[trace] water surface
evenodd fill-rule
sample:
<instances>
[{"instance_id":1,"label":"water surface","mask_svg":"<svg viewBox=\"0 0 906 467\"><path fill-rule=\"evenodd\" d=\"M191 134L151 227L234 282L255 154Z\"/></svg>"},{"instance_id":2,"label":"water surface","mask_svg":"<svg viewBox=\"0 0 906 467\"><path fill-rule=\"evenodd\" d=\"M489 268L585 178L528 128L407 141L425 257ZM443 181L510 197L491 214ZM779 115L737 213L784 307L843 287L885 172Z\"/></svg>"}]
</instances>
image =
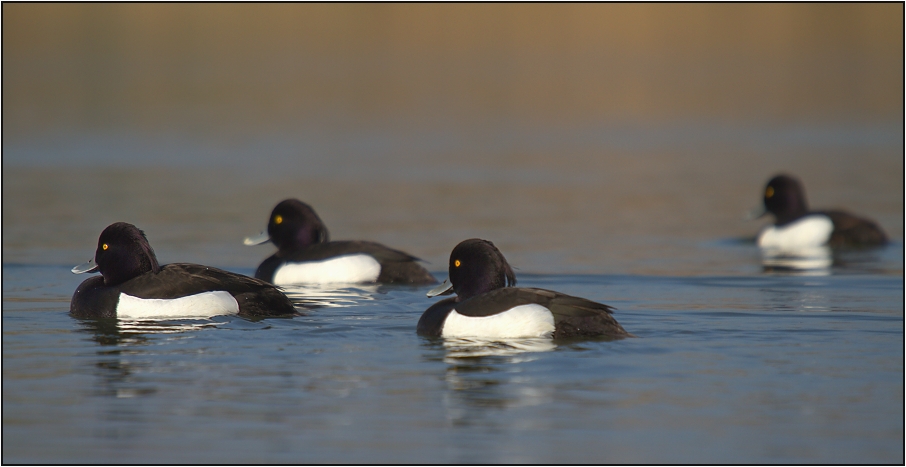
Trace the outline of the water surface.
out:
<instances>
[{"instance_id":1,"label":"water surface","mask_svg":"<svg viewBox=\"0 0 906 467\"><path fill-rule=\"evenodd\" d=\"M297 318L250 321L236 317L147 323L73 319L66 312L73 277L64 266L5 265L3 328L4 451L7 462L271 462L612 463L635 462L896 462L903 453L903 325L901 276L877 274L660 277L623 275L522 275L522 284L560 290L615 305L619 321L639 338L613 341L529 342L477 346L416 336L413 325L431 302L421 289L402 287L353 287L296 300L310 307Z\"/></svg>"}]
</instances>

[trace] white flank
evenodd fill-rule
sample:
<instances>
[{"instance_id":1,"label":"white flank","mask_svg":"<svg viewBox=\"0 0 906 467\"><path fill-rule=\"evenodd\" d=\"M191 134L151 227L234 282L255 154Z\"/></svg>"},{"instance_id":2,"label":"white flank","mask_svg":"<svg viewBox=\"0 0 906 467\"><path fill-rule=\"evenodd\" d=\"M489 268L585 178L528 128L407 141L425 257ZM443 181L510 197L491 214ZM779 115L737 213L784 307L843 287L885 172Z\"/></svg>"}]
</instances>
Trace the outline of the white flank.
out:
<instances>
[{"instance_id":1,"label":"white flank","mask_svg":"<svg viewBox=\"0 0 906 467\"><path fill-rule=\"evenodd\" d=\"M208 318L220 315L239 314L239 304L232 295L225 291L211 291L175 299L141 299L121 292L117 308L117 317L124 319L171 318Z\"/></svg>"},{"instance_id":2,"label":"white flank","mask_svg":"<svg viewBox=\"0 0 906 467\"><path fill-rule=\"evenodd\" d=\"M367 254L353 254L316 262L288 263L281 266L275 271L273 283L277 285L303 284L322 283L351 283L376 281L381 272L381 267L377 260Z\"/></svg>"},{"instance_id":3,"label":"white flank","mask_svg":"<svg viewBox=\"0 0 906 467\"><path fill-rule=\"evenodd\" d=\"M486 317L469 317L459 314L454 308L445 320L441 336L446 337L473 337L491 339L499 339L529 337L550 337L553 333L555 328L553 315L548 308L535 304L528 304L515 307L507 311Z\"/></svg>"},{"instance_id":4,"label":"white flank","mask_svg":"<svg viewBox=\"0 0 906 467\"><path fill-rule=\"evenodd\" d=\"M826 216L818 214L808 216L782 227L770 226L762 230L757 241L759 247L786 250L814 247L824 245L828 241L833 230L833 222Z\"/></svg>"}]
</instances>

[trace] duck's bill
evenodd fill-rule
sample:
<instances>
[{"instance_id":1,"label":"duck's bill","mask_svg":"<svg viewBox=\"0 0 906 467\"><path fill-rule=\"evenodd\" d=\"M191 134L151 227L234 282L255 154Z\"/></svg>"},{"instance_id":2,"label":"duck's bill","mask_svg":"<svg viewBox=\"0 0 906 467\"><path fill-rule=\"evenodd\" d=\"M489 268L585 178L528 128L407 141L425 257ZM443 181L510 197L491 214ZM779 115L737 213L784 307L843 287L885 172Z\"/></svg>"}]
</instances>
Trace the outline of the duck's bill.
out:
<instances>
[{"instance_id":1,"label":"duck's bill","mask_svg":"<svg viewBox=\"0 0 906 467\"><path fill-rule=\"evenodd\" d=\"M757 219L767 214L767 210L763 207L757 207L752 209L746 214L745 219L748 220L752 220Z\"/></svg>"},{"instance_id":2,"label":"duck's bill","mask_svg":"<svg viewBox=\"0 0 906 467\"><path fill-rule=\"evenodd\" d=\"M246 237L243 241L244 245L252 246L262 244L270 240L269 234L265 231L255 236Z\"/></svg>"},{"instance_id":3,"label":"duck's bill","mask_svg":"<svg viewBox=\"0 0 906 467\"><path fill-rule=\"evenodd\" d=\"M447 295L453 293L453 288L452 283L449 282L449 278L442 283L438 286L432 289L427 293L427 297L431 298L440 295Z\"/></svg>"},{"instance_id":4,"label":"duck's bill","mask_svg":"<svg viewBox=\"0 0 906 467\"><path fill-rule=\"evenodd\" d=\"M76 266L71 269L71 272L75 274L79 274L97 271L98 267L93 258L89 260L89 261Z\"/></svg>"}]
</instances>

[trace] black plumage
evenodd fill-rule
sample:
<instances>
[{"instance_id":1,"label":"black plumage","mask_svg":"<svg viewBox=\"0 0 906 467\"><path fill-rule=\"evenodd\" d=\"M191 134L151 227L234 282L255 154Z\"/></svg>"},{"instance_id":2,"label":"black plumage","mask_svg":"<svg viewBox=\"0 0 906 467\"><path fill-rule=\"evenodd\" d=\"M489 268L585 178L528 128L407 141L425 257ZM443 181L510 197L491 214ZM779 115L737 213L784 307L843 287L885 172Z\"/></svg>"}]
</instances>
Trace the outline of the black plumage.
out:
<instances>
[{"instance_id":1,"label":"black plumage","mask_svg":"<svg viewBox=\"0 0 906 467\"><path fill-rule=\"evenodd\" d=\"M502 254L491 242L479 239L470 239L460 243L452 252L450 258L450 291L455 292L456 296L441 301L431 306L424 312L417 325L417 333L428 336L441 336L447 315L455 308L458 314L470 317L486 317L505 312L517 306L535 304L547 308L553 314L555 329L552 338L589 337L593 336L632 337L612 316L613 308L604 304L554 291L544 289L515 287L516 279L512 269Z\"/></svg>"},{"instance_id":2,"label":"black plumage","mask_svg":"<svg viewBox=\"0 0 906 467\"><path fill-rule=\"evenodd\" d=\"M781 174L772 178L765 187L763 194L763 202L766 213L772 213L775 217L775 226L784 227L807 216L818 214L827 216L833 224L833 230L827 243L830 247L877 246L887 243L887 235L874 221L840 210L809 211L804 189L798 178Z\"/></svg>"},{"instance_id":3,"label":"black plumage","mask_svg":"<svg viewBox=\"0 0 906 467\"><path fill-rule=\"evenodd\" d=\"M310 206L296 199L288 199L279 203L272 211L267 228L267 238L277 246L278 251L263 261L256 270L255 277L273 283L275 271L282 265L288 263L321 261L346 255L365 254L375 258L380 265L381 269L376 282L383 283L420 284L432 284L438 281L419 263L419 258L375 242L365 241L329 241L329 233L323 222Z\"/></svg>"},{"instance_id":4,"label":"black plumage","mask_svg":"<svg viewBox=\"0 0 906 467\"><path fill-rule=\"evenodd\" d=\"M107 227L100 236L94 262L102 276L87 279L79 286L72 297L70 313L79 317L115 317L117 303L120 293L143 299L174 299L206 292L225 291L235 298L239 306L239 315L249 317L289 316L295 314L295 309L287 297L276 287L263 281L212 267L186 263L176 263L160 266L143 232L131 224L119 222Z\"/></svg>"}]
</instances>

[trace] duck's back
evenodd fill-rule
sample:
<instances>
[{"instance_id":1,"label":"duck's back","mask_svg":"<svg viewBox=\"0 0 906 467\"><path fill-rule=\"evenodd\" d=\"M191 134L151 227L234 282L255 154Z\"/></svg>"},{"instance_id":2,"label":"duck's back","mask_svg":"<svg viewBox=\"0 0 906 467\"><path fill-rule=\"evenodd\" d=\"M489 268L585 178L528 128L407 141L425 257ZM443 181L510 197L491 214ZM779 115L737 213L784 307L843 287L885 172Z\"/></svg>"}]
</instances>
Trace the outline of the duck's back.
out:
<instances>
[{"instance_id":1,"label":"duck's back","mask_svg":"<svg viewBox=\"0 0 906 467\"><path fill-rule=\"evenodd\" d=\"M145 275L133 285L136 293L163 295L155 298L171 298L204 292L221 290L229 292L239 303L239 315L260 317L292 315L296 311L287 297L276 287L261 280L211 267L188 263L174 263L163 266L159 274ZM122 288L124 292L128 293L127 288Z\"/></svg>"},{"instance_id":2,"label":"duck's back","mask_svg":"<svg viewBox=\"0 0 906 467\"><path fill-rule=\"evenodd\" d=\"M527 289L534 292L535 296L550 297L545 305L554 314L556 328L553 338L566 338L605 335L614 336L633 336L625 331L612 315L614 309L607 305L582 298L544 289Z\"/></svg>"},{"instance_id":3,"label":"duck's back","mask_svg":"<svg viewBox=\"0 0 906 467\"><path fill-rule=\"evenodd\" d=\"M455 305L455 310L462 315L472 317L484 317L504 312L515 307L534 304L548 309L553 316L555 328L552 338L565 338L607 335L614 336L631 336L612 316L613 307L586 299L544 289L511 287L504 287L469 299Z\"/></svg>"},{"instance_id":4,"label":"duck's back","mask_svg":"<svg viewBox=\"0 0 906 467\"><path fill-rule=\"evenodd\" d=\"M820 212L829 217L834 225L834 229L828 242L828 245L833 247L848 246L873 246L882 245L887 242L887 237L883 230L874 222L868 219L862 218L841 210L830 210Z\"/></svg>"},{"instance_id":5,"label":"duck's back","mask_svg":"<svg viewBox=\"0 0 906 467\"><path fill-rule=\"evenodd\" d=\"M425 284L436 283L436 279L423 267L418 262L418 258L375 242L365 241L331 241L333 242L316 243L300 249L284 254L278 252L263 262L256 272L255 277L264 280L273 281L277 270L289 263L306 263L325 262L337 258L359 255L365 255L374 259L380 267L379 273L372 281L384 283ZM358 277L354 273L349 277ZM357 282L361 280L357 279L350 282Z\"/></svg>"},{"instance_id":6,"label":"duck's back","mask_svg":"<svg viewBox=\"0 0 906 467\"><path fill-rule=\"evenodd\" d=\"M376 282L385 283L422 284L432 284L438 282L431 273L419 264L420 259L401 251L393 249L379 243L367 241L343 241L339 242L330 242L342 244L342 248L347 248L351 250L367 254L375 258L382 267Z\"/></svg>"}]
</instances>

